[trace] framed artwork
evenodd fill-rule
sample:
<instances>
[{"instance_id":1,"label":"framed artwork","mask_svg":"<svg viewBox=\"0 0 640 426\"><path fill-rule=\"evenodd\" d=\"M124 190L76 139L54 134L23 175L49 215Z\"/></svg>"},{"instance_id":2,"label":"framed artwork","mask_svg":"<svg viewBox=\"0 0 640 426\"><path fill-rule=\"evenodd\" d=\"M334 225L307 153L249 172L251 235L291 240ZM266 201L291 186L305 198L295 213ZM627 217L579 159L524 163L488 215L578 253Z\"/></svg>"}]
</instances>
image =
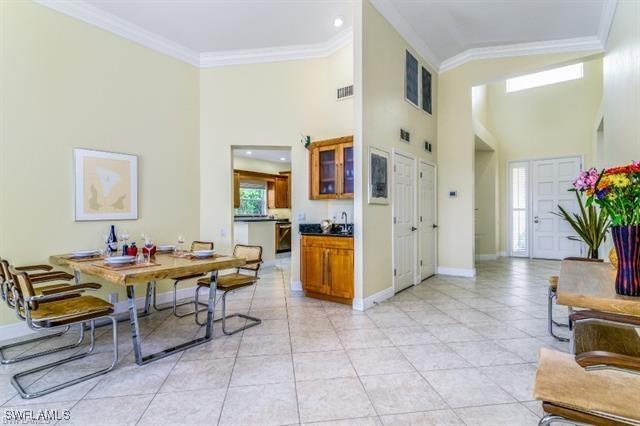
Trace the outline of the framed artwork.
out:
<instances>
[{"instance_id":1,"label":"framed artwork","mask_svg":"<svg viewBox=\"0 0 640 426\"><path fill-rule=\"evenodd\" d=\"M405 74L405 99L409 102L418 107L419 105L419 84L418 69L419 71L418 60L408 51L406 51Z\"/></svg>"},{"instance_id":2,"label":"framed artwork","mask_svg":"<svg viewBox=\"0 0 640 426\"><path fill-rule=\"evenodd\" d=\"M381 204L385 205L389 204L389 187L390 165L390 156L388 152L374 147L369 147L369 182L368 200L369 204Z\"/></svg>"},{"instance_id":3,"label":"framed artwork","mask_svg":"<svg viewBox=\"0 0 640 426\"><path fill-rule=\"evenodd\" d=\"M421 106L423 110L429 114L432 114L432 76L430 72L423 66L421 69L421 76L422 102Z\"/></svg>"},{"instance_id":4,"label":"framed artwork","mask_svg":"<svg viewBox=\"0 0 640 426\"><path fill-rule=\"evenodd\" d=\"M115 153L84 149L74 149L75 212L75 221L116 220L138 219L138 158L134 155Z\"/></svg>"}]
</instances>

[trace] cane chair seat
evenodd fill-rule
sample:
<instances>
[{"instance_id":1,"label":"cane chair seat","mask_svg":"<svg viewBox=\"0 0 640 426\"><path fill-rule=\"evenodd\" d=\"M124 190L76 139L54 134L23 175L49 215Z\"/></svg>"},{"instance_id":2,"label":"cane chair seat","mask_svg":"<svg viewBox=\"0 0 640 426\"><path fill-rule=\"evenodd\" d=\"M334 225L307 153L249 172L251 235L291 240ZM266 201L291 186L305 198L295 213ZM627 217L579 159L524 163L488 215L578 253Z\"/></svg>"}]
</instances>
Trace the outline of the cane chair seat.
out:
<instances>
[{"instance_id":1,"label":"cane chair seat","mask_svg":"<svg viewBox=\"0 0 640 426\"><path fill-rule=\"evenodd\" d=\"M557 292L558 283L559 281L559 277L557 276L551 276L549 279L549 286L550 288L554 293Z\"/></svg>"},{"instance_id":2,"label":"cane chair seat","mask_svg":"<svg viewBox=\"0 0 640 426\"><path fill-rule=\"evenodd\" d=\"M213 250L214 246L214 242L193 241L190 248L191 252L201 250ZM191 274L175 278L174 280L176 284L179 282L187 280L201 277L205 275L204 273L194 273L196 274Z\"/></svg>"},{"instance_id":3,"label":"cane chair seat","mask_svg":"<svg viewBox=\"0 0 640 426\"><path fill-rule=\"evenodd\" d=\"M81 316L85 319L95 318L113 314L113 305L110 303L100 298L92 296L81 296L72 298L57 300L39 304L38 309L31 311L31 316L33 320L38 322L45 321L53 321L51 322L66 321L72 319L76 319Z\"/></svg>"},{"instance_id":4,"label":"cane chair seat","mask_svg":"<svg viewBox=\"0 0 640 426\"><path fill-rule=\"evenodd\" d=\"M615 420L629 419L640 423L640 391L640 375L614 370L588 371L581 367L575 360L573 355L548 349L541 348L535 384L534 396L545 403L571 410Z\"/></svg>"},{"instance_id":5,"label":"cane chair seat","mask_svg":"<svg viewBox=\"0 0 640 426\"><path fill-rule=\"evenodd\" d=\"M223 275L218 277L217 282L217 289L222 290L234 290L242 287L249 286L257 282L259 278L253 275L248 275L237 273L231 273L233 274ZM204 286L208 287L210 284L210 279L209 277L198 280L197 284L200 286Z\"/></svg>"}]
</instances>

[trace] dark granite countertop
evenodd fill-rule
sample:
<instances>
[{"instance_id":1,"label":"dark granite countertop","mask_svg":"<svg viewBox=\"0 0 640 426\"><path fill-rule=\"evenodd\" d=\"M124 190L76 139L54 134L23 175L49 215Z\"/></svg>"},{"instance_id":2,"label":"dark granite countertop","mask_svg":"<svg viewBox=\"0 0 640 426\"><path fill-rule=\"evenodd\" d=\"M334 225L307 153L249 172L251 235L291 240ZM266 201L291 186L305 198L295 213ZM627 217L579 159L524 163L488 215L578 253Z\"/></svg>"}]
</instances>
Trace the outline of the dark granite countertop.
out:
<instances>
[{"instance_id":1,"label":"dark granite countertop","mask_svg":"<svg viewBox=\"0 0 640 426\"><path fill-rule=\"evenodd\" d=\"M285 219L280 219L265 217L264 218L260 217L235 217L233 222L271 222L286 223L290 223L289 220Z\"/></svg>"},{"instance_id":2,"label":"dark granite countertop","mask_svg":"<svg viewBox=\"0 0 640 426\"><path fill-rule=\"evenodd\" d=\"M319 236L342 237L353 238L353 224L347 224L347 232L342 232L345 224L334 224L333 228L330 232L326 233L322 232L320 224L299 224L299 233L302 235Z\"/></svg>"}]
</instances>

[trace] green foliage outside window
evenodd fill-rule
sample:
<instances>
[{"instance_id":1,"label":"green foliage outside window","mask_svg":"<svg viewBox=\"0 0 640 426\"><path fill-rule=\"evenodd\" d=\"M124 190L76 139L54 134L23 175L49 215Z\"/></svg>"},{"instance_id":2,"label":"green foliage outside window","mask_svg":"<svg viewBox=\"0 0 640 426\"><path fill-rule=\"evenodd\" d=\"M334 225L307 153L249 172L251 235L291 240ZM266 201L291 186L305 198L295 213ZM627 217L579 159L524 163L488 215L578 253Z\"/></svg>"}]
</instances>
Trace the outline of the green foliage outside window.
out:
<instances>
[{"instance_id":1,"label":"green foliage outside window","mask_svg":"<svg viewBox=\"0 0 640 426\"><path fill-rule=\"evenodd\" d=\"M240 207L235 209L235 215L266 215L266 190L263 188L254 188L240 187Z\"/></svg>"}]
</instances>

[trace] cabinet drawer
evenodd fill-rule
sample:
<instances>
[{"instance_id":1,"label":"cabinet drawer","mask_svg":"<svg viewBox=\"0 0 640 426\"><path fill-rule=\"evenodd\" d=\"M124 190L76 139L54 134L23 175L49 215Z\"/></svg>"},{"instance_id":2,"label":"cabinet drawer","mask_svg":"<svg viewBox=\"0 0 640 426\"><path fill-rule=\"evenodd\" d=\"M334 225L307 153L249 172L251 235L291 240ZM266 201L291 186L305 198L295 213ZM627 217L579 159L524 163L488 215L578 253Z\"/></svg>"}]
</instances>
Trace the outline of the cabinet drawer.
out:
<instances>
[{"instance_id":1,"label":"cabinet drawer","mask_svg":"<svg viewBox=\"0 0 640 426\"><path fill-rule=\"evenodd\" d=\"M302 245L305 247L310 247L331 248L353 250L353 238L349 237L313 236L310 236L302 235Z\"/></svg>"}]
</instances>

